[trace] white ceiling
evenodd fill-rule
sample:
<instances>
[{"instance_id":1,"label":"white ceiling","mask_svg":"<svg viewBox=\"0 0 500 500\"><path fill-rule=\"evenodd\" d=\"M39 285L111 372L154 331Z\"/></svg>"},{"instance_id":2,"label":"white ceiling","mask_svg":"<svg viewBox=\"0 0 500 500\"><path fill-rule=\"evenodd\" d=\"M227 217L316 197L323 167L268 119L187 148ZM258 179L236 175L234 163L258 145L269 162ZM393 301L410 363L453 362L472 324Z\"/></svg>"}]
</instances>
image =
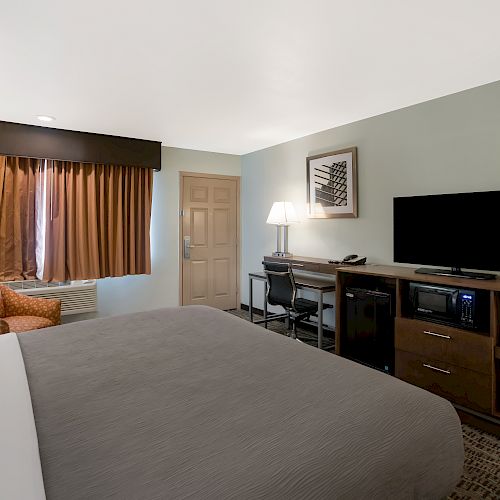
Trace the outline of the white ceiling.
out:
<instances>
[{"instance_id":1,"label":"white ceiling","mask_svg":"<svg viewBox=\"0 0 500 500\"><path fill-rule=\"evenodd\" d=\"M241 154L374 115L500 79L500 2L496 0L169 0L70 0L0 0L0 120L39 124L35 115L45 114L57 117L54 127L159 140L171 146Z\"/></svg>"}]
</instances>

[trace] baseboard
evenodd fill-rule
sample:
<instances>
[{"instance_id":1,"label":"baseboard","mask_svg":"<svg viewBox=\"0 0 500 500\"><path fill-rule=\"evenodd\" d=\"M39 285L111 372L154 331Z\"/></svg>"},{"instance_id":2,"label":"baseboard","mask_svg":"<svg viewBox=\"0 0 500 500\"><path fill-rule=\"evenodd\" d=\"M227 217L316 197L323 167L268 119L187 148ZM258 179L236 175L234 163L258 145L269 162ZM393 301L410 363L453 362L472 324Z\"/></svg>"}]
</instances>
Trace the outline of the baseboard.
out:
<instances>
[{"instance_id":1,"label":"baseboard","mask_svg":"<svg viewBox=\"0 0 500 500\"><path fill-rule=\"evenodd\" d=\"M317 324L310 321L302 320L300 323L300 327L304 330L312 332L317 334ZM335 335L335 329L325 326L323 328L324 335L328 337ZM264 314L263 310L255 307L253 307L253 313L262 316ZM241 309L249 312L249 305L241 303ZM285 322L285 318L282 318L275 321Z\"/></svg>"},{"instance_id":2,"label":"baseboard","mask_svg":"<svg viewBox=\"0 0 500 500\"><path fill-rule=\"evenodd\" d=\"M494 435L500 438L500 419L495 418L488 415L484 415L469 409L464 408L459 405L454 405L457 412L460 418L461 422L472 426Z\"/></svg>"}]
</instances>

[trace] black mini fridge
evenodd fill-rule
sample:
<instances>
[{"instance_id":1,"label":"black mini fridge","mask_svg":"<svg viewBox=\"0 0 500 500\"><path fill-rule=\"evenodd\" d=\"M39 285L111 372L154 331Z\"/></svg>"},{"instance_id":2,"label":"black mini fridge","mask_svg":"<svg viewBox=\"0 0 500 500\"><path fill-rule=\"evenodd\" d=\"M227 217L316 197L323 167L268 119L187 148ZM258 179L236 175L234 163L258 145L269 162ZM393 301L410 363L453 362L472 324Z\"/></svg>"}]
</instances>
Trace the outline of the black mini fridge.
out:
<instances>
[{"instance_id":1,"label":"black mini fridge","mask_svg":"<svg viewBox=\"0 0 500 500\"><path fill-rule=\"evenodd\" d=\"M353 360L380 370L390 374L394 374L394 359L395 355L394 340L394 317L392 309L392 298L390 293L357 288L346 288L345 292L346 306L346 338L342 338L342 355Z\"/></svg>"}]
</instances>

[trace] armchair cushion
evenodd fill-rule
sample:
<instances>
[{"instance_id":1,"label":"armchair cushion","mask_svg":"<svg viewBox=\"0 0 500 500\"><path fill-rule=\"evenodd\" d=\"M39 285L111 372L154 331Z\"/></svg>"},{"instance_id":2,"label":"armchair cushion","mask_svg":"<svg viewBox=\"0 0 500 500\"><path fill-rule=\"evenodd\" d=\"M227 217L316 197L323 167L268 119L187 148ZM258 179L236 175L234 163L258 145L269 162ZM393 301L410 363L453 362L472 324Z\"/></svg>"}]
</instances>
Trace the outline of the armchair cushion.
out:
<instances>
[{"instance_id":1,"label":"armchair cushion","mask_svg":"<svg viewBox=\"0 0 500 500\"><path fill-rule=\"evenodd\" d=\"M17 293L5 286L0 286L0 292L2 296L4 306L5 318L16 316L34 316L48 319L52 324L49 326L59 325L61 320L61 300L36 298Z\"/></svg>"},{"instance_id":2,"label":"armchair cushion","mask_svg":"<svg viewBox=\"0 0 500 500\"><path fill-rule=\"evenodd\" d=\"M37 316L11 316L3 319L4 322L7 323L10 331L11 332L19 333L42 328L48 327L55 326L55 323L48 319L43 317Z\"/></svg>"}]
</instances>

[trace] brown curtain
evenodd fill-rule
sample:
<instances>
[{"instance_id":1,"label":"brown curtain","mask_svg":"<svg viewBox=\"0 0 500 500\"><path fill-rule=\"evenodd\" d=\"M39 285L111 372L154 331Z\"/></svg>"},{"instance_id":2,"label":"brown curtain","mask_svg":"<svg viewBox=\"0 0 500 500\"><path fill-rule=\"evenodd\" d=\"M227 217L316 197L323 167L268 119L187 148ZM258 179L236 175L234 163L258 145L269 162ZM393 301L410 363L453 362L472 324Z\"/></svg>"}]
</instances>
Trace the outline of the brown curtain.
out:
<instances>
[{"instance_id":1,"label":"brown curtain","mask_svg":"<svg viewBox=\"0 0 500 500\"><path fill-rule=\"evenodd\" d=\"M88 279L135 274L151 274L150 249L150 226L153 174L152 169L135 167L84 164L73 162L46 160L42 168L40 198L40 204L44 206L43 212L45 232L43 257L39 262L38 277L48 281L58 281Z\"/></svg>"},{"instance_id":2,"label":"brown curtain","mask_svg":"<svg viewBox=\"0 0 500 500\"><path fill-rule=\"evenodd\" d=\"M31 279L36 278L36 233L35 198L37 179L39 172L39 160L6 156L0 156L0 281Z\"/></svg>"}]
</instances>

